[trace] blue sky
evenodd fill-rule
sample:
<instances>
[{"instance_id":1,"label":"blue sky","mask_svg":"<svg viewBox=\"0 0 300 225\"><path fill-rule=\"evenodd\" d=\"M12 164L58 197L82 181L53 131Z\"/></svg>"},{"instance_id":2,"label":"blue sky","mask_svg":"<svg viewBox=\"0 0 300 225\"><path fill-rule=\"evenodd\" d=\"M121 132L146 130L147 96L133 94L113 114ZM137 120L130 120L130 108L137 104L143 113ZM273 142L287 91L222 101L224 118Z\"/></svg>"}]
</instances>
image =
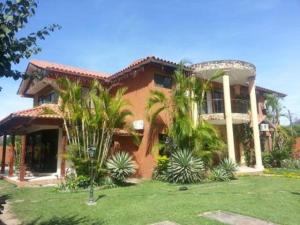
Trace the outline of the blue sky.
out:
<instances>
[{"instance_id":1,"label":"blue sky","mask_svg":"<svg viewBox=\"0 0 300 225\"><path fill-rule=\"evenodd\" d=\"M44 1L40 0L36 14L22 33L26 34L51 23L57 23L63 26L61 30L52 34L44 41L39 42L43 50L40 54L32 57L32 59L41 59L111 73L119 70L134 60L149 55L153 55L175 61L185 59L195 63L208 60L227 59L238 59L248 61L256 65L257 69L257 81L258 85L288 94L284 102L285 106L296 116L300 118L300 74L299 70L300 50L300 0L193 0L153 0L149 1L137 0L118 1L114 0L88 0L84 1L76 0L58 0ZM17 96L16 92L20 82L2 78L0 84L4 88L0 94L0 119L14 111L32 107L32 100ZM28 60L23 60L20 64L15 66L18 70L25 70Z\"/></svg>"}]
</instances>

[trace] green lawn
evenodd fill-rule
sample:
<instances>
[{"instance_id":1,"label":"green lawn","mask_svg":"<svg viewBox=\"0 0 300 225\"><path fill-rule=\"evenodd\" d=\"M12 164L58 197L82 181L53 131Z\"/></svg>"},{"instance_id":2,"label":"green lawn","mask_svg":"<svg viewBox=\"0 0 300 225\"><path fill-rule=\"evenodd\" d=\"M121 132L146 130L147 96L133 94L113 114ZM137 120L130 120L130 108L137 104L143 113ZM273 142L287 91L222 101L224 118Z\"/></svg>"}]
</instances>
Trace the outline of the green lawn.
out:
<instances>
[{"instance_id":1,"label":"green lawn","mask_svg":"<svg viewBox=\"0 0 300 225\"><path fill-rule=\"evenodd\" d=\"M101 190L95 191L98 198L96 206L88 206L85 204L88 192L70 193L55 192L54 188L24 188L20 189L0 180L0 189L1 195L8 194L12 203L12 211L26 224L41 224L45 225L56 224L93 224L122 225L132 225L136 224L141 225L167 220L173 221L183 225L220 224L216 222L196 216L200 213L215 210L224 210L252 216L274 222L280 224L300 224L300 179L287 178L281 177L242 177L235 181L220 183L208 183L189 186L189 190L185 191L178 191L178 186L152 181L147 181L135 186L121 188Z\"/></svg>"},{"instance_id":2,"label":"green lawn","mask_svg":"<svg viewBox=\"0 0 300 225\"><path fill-rule=\"evenodd\" d=\"M268 168L266 169L265 169L264 173L267 174L279 175L280 176L296 178L300 178L300 169L293 169L277 168Z\"/></svg>"}]
</instances>

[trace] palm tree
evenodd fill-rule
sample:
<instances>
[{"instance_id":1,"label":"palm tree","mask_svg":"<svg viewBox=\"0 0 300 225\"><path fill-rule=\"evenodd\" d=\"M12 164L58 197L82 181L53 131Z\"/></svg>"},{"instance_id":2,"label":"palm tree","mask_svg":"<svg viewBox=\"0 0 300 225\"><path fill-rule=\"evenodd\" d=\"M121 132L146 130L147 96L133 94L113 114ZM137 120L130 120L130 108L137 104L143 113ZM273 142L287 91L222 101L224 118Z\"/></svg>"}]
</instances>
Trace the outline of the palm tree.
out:
<instances>
[{"instance_id":1,"label":"palm tree","mask_svg":"<svg viewBox=\"0 0 300 225\"><path fill-rule=\"evenodd\" d=\"M281 133L280 124L280 117L286 117L286 115L282 112L283 108L281 104L280 99L279 97L273 94L266 94L265 96L265 100L267 111L267 119L274 125L274 129L275 129L272 135L272 147L274 150L276 146L278 141L277 141L279 133Z\"/></svg>"},{"instance_id":2,"label":"palm tree","mask_svg":"<svg viewBox=\"0 0 300 225\"><path fill-rule=\"evenodd\" d=\"M266 94L265 97L267 112L267 118L276 126L278 126L280 123L280 117L287 116L283 113L282 112L283 108L280 101L281 99L277 96L273 94Z\"/></svg>"},{"instance_id":3,"label":"palm tree","mask_svg":"<svg viewBox=\"0 0 300 225\"><path fill-rule=\"evenodd\" d=\"M127 116L131 115L131 112L127 108L129 103L124 100L123 96L126 90L127 89L120 89L113 95L97 81L92 82L88 88L83 88L79 82L74 82L64 78L64 79L59 80L60 94L60 107L64 122L64 127L66 131L70 148L71 149L70 156L73 161L87 161L89 157L86 150L88 146L96 146L96 162L98 168L102 169L108 157L113 135L116 128L120 129L125 128Z\"/></svg>"},{"instance_id":4,"label":"palm tree","mask_svg":"<svg viewBox=\"0 0 300 225\"><path fill-rule=\"evenodd\" d=\"M178 67L173 76L174 80L171 97L169 98L162 92L158 90L152 90L147 103L147 110L151 126L154 126L160 113L165 111L169 115L168 128L168 135L172 140L173 144L179 149L188 149L201 156L207 156L214 150L222 148L222 141L220 140L214 127L202 120L196 121L191 109L196 106L202 107L204 103L205 92L211 88L211 82L224 74L222 71L218 71L213 75L211 79L205 81L189 75L185 73L185 65L181 62Z\"/></svg>"}]
</instances>

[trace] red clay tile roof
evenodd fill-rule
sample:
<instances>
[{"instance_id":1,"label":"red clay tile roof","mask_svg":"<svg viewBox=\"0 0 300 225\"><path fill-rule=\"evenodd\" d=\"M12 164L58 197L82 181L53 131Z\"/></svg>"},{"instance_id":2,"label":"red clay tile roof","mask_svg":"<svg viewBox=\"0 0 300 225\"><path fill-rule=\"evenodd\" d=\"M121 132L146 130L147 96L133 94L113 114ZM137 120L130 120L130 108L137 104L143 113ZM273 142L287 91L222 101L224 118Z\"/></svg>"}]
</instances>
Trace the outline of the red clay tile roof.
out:
<instances>
[{"instance_id":1,"label":"red clay tile roof","mask_svg":"<svg viewBox=\"0 0 300 225\"><path fill-rule=\"evenodd\" d=\"M75 67L71 66L54 63L45 61L37 60L33 60L29 62L31 63L31 64L42 69L60 72L65 73L72 74L80 76L95 78L104 78L109 76L110 75L102 72L88 71L90 70L88 70Z\"/></svg>"},{"instance_id":2,"label":"red clay tile roof","mask_svg":"<svg viewBox=\"0 0 300 225\"><path fill-rule=\"evenodd\" d=\"M42 105L29 109L16 112L12 113L8 116L2 120L0 121L0 125L13 118L45 118L50 119L48 118L57 119L61 119L60 112L58 105L54 104L42 104Z\"/></svg>"},{"instance_id":3,"label":"red clay tile roof","mask_svg":"<svg viewBox=\"0 0 300 225\"><path fill-rule=\"evenodd\" d=\"M156 63L160 63L169 66L174 67L178 66L178 64L174 62L166 60L153 56L147 56L147 57L139 59L134 61L128 66L114 74L107 78L110 80L112 80L124 74L125 73L130 71L135 68L148 63L152 62Z\"/></svg>"},{"instance_id":4,"label":"red clay tile roof","mask_svg":"<svg viewBox=\"0 0 300 225\"><path fill-rule=\"evenodd\" d=\"M42 104L42 105L29 109L15 112L6 117L0 121L0 131L4 124L14 118L32 118L36 119L36 118L57 119L62 119L61 111L60 110L58 105L56 104ZM114 134L120 136L131 136L132 134L126 130L117 128L114 130ZM137 132L136 135L138 136L142 136L142 134ZM50 121L48 125L51 125Z\"/></svg>"},{"instance_id":5,"label":"red clay tile roof","mask_svg":"<svg viewBox=\"0 0 300 225\"><path fill-rule=\"evenodd\" d=\"M101 72L96 72L83 69L65 65L38 60L32 60L30 63L42 69L53 71L61 72L65 73L72 74L79 76L94 78L102 78L107 81L113 81L117 78L145 64L153 62L155 63L159 63L164 65L174 67L178 66L178 64L174 62L153 56L147 56L147 57L135 60L128 66L110 76L111 75ZM272 90L257 86L257 89L268 93L273 93L277 94L281 97L285 97L287 95L286 94L278 92Z\"/></svg>"}]
</instances>

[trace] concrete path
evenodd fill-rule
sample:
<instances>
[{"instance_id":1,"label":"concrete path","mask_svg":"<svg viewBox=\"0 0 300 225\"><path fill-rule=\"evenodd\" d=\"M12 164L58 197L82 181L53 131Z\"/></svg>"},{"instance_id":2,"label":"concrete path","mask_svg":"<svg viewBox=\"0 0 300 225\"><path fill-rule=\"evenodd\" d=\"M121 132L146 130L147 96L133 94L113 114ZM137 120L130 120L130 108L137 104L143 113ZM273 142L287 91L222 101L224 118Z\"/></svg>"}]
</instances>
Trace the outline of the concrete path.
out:
<instances>
[{"instance_id":1,"label":"concrete path","mask_svg":"<svg viewBox=\"0 0 300 225\"><path fill-rule=\"evenodd\" d=\"M179 224L169 221L163 221L161 222L160 222L152 224L150 225L179 225Z\"/></svg>"},{"instance_id":2,"label":"concrete path","mask_svg":"<svg viewBox=\"0 0 300 225\"><path fill-rule=\"evenodd\" d=\"M214 212L209 212L203 213L198 216L200 216L211 219L219 221L219 222L231 225L277 225L266 221L251 217L233 213L229 212L220 211L216 211Z\"/></svg>"}]
</instances>

